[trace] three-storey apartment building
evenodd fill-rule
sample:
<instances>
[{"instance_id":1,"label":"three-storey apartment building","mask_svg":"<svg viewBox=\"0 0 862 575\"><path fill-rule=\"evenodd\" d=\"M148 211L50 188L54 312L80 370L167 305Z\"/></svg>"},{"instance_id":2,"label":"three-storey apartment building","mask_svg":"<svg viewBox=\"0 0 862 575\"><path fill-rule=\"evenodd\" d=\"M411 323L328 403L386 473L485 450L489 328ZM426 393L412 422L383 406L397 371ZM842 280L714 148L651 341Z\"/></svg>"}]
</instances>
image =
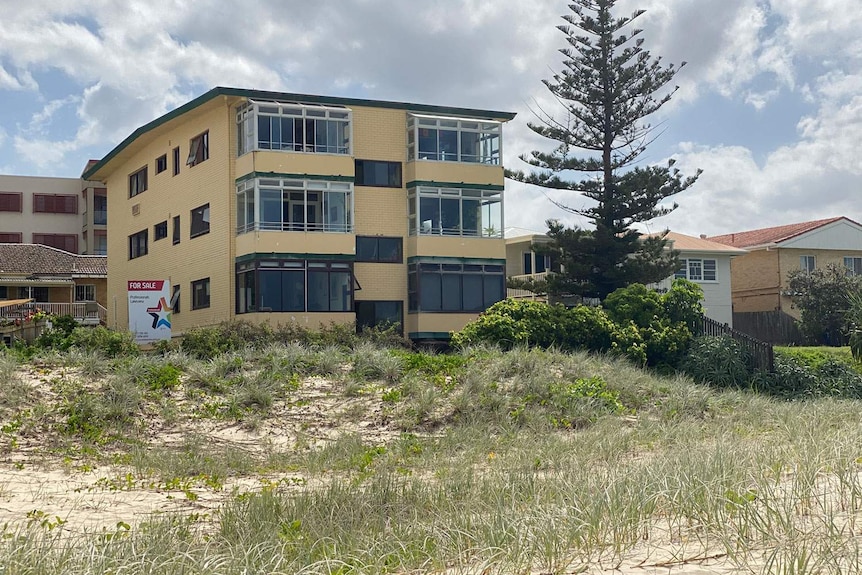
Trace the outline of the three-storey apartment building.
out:
<instances>
[{"instance_id":1,"label":"three-storey apartment building","mask_svg":"<svg viewBox=\"0 0 862 575\"><path fill-rule=\"evenodd\" d=\"M109 326L128 327L127 281L157 279L169 280L173 295L173 332L235 318L275 324L293 322L313 328L331 322L355 322L361 327L390 322L401 324L407 336L417 340L442 339L505 295L505 246L503 238L502 126L514 113L217 87L137 130L85 173L84 178L105 182L110 197L108 243Z\"/></svg>"}]
</instances>

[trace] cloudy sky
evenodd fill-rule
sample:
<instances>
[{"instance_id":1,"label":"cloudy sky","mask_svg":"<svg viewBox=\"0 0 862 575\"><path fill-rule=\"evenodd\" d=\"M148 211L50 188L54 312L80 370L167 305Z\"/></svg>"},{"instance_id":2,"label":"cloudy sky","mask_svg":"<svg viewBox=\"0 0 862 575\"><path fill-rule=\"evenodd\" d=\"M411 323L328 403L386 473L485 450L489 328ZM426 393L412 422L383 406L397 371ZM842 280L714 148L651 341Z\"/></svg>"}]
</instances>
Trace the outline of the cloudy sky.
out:
<instances>
[{"instance_id":1,"label":"cloudy sky","mask_svg":"<svg viewBox=\"0 0 862 575\"><path fill-rule=\"evenodd\" d=\"M542 81L561 69L563 36L555 29L568 9L562 0L195 0L0 0L0 174L77 177L88 158L100 158L134 129L217 85L502 110L519 113L503 134L506 167L524 168L518 154L554 145L535 137L525 125L536 118L531 110L551 105ZM705 171L695 186L676 197L677 211L650 224L651 231L667 228L687 234L716 234L840 215L862 221L862 152L862 8L857 0L619 0L620 16L640 7L648 11L638 20L651 53L673 63L688 62L674 80L679 88L672 101L650 120L661 132L641 161L655 164L674 156L683 172ZM541 190L507 181L506 225L541 230L549 217L572 224L583 223L550 203ZM552 197L576 208L587 204L572 193Z\"/></svg>"}]
</instances>

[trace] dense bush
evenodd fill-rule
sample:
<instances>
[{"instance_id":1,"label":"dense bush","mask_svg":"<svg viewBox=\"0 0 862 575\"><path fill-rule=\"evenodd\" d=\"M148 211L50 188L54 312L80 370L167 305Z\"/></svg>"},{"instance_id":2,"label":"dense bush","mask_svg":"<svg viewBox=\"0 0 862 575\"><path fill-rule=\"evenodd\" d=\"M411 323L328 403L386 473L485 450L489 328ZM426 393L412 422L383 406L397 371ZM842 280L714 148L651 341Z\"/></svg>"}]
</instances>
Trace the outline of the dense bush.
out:
<instances>
[{"instance_id":1,"label":"dense bush","mask_svg":"<svg viewBox=\"0 0 862 575\"><path fill-rule=\"evenodd\" d=\"M682 369L696 381L720 387L746 387L750 384L754 371L750 355L745 348L732 338L728 336L704 336L694 340L682 365Z\"/></svg>"},{"instance_id":2,"label":"dense bush","mask_svg":"<svg viewBox=\"0 0 862 575\"><path fill-rule=\"evenodd\" d=\"M548 305L540 302L509 299L494 304L477 319L452 336L452 343L459 347L489 342L506 350L522 346L555 347L566 350L582 349L597 352L609 352L627 357L639 365L676 366L684 355L692 338L692 330L702 316L702 291L695 283L677 279L667 294L662 295L639 284L617 290L606 298L605 308L582 306L568 309L560 305Z\"/></svg>"}]
</instances>

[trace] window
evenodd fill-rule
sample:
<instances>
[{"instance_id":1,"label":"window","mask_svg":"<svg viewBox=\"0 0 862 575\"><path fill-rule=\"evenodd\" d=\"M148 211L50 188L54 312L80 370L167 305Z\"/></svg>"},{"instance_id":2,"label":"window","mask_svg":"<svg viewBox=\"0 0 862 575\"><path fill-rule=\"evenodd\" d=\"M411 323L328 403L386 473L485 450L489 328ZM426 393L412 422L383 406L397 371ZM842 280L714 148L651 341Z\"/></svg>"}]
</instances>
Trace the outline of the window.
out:
<instances>
[{"instance_id":1,"label":"window","mask_svg":"<svg viewBox=\"0 0 862 575\"><path fill-rule=\"evenodd\" d=\"M172 152L173 160L173 170L172 175L175 176L180 173L180 147L175 147Z\"/></svg>"},{"instance_id":2,"label":"window","mask_svg":"<svg viewBox=\"0 0 862 575\"><path fill-rule=\"evenodd\" d=\"M432 235L486 237L498 238L502 237L502 191L488 189L471 189L423 187L408 190L409 224L409 235Z\"/></svg>"},{"instance_id":3,"label":"window","mask_svg":"<svg viewBox=\"0 0 862 575\"><path fill-rule=\"evenodd\" d=\"M107 237L103 230L100 235L100 230L96 230L95 237L95 241L96 243L94 253L96 255L107 255Z\"/></svg>"},{"instance_id":4,"label":"window","mask_svg":"<svg viewBox=\"0 0 862 575\"><path fill-rule=\"evenodd\" d=\"M134 259L146 255L148 252L148 230L143 230L139 232L129 236L129 260Z\"/></svg>"},{"instance_id":5,"label":"window","mask_svg":"<svg viewBox=\"0 0 862 575\"><path fill-rule=\"evenodd\" d=\"M90 302L95 301L95 285L89 284L82 285L75 285L75 302Z\"/></svg>"},{"instance_id":6,"label":"window","mask_svg":"<svg viewBox=\"0 0 862 575\"><path fill-rule=\"evenodd\" d=\"M844 265L848 276L857 276L862 275L862 257L843 257Z\"/></svg>"},{"instance_id":7,"label":"window","mask_svg":"<svg viewBox=\"0 0 862 575\"><path fill-rule=\"evenodd\" d=\"M48 286L22 286L18 288L18 299L24 299L31 298L38 302L43 302L48 303L50 300L50 292Z\"/></svg>"},{"instance_id":8,"label":"window","mask_svg":"<svg viewBox=\"0 0 862 575\"><path fill-rule=\"evenodd\" d=\"M173 216L173 222L172 239L173 245L179 244L181 240L181 235L180 216Z\"/></svg>"},{"instance_id":9,"label":"window","mask_svg":"<svg viewBox=\"0 0 862 575\"><path fill-rule=\"evenodd\" d=\"M33 213L51 213L74 214L78 214L78 195L43 194L33 194Z\"/></svg>"},{"instance_id":10,"label":"window","mask_svg":"<svg viewBox=\"0 0 862 575\"><path fill-rule=\"evenodd\" d=\"M480 312L505 297L505 287L504 266L495 264L457 264L425 263L412 263L408 267L408 289L409 311L414 312Z\"/></svg>"},{"instance_id":11,"label":"window","mask_svg":"<svg viewBox=\"0 0 862 575\"><path fill-rule=\"evenodd\" d=\"M22 198L23 194L19 192L0 192L0 212L22 212Z\"/></svg>"},{"instance_id":12,"label":"window","mask_svg":"<svg viewBox=\"0 0 862 575\"><path fill-rule=\"evenodd\" d=\"M297 180L259 178L246 180L237 186L237 233L240 234L256 230L269 231L293 231L347 233L352 232L352 184L348 182L333 182L314 180Z\"/></svg>"},{"instance_id":13,"label":"window","mask_svg":"<svg viewBox=\"0 0 862 575\"><path fill-rule=\"evenodd\" d=\"M192 294L192 309L194 310L206 308L210 307L210 278L205 278L191 282Z\"/></svg>"},{"instance_id":14,"label":"window","mask_svg":"<svg viewBox=\"0 0 862 575\"><path fill-rule=\"evenodd\" d=\"M389 326L398 326L399 331L403 330L403 301L355 301L357 331L362 332L365 328L380 327L385 328Z\"/></svg>"},{"instance_id":15,"label":"window","mask_svg":"<svg viewBox=\"0 0 862 575\"><path fill-rule=\"evenodd\" d=\"M93 223L97 225L107 225L107 198L105 194L96 194L94 197L94 218Z\"/></svg>"},{"instance_id":16,"label":"window","mask_svg":"<svg viewBox=\"0 0 862 575\"><path fill-rule=\"evenodd\" d=\"M375 161L367 160L355 160L355 185L360 186L368 186L402 188L402 166L400 162Z\"/></svg>"},{"instance_id":17,"label":"window","mask_svg":"<svg viewBox=\"0 0 862 575\"><path fill-rule=\"evenodd\" d=\"M167 170L167 155L165 154L160 156L156 159L155 168L155 173L158 174L162 172Z\"/></svg>"},{"instance_id":18,"label":"window","mask_svg":"<svg viewBox=\"0 0 862 575\"><path fill-rule=\"evenodd\" d=\"M249 101L237 108L238 156L254 150L274 150L296 152L340 154L350 154L351 109L335 106L322 106L291 103Z\"/></svg>"},{"instance_id":19,"label":"window","mask_svg":"<svg viewBox=\"0 0 862 575\"><path fill-rule=\"evenodd\" d=\"M177 314L180 313L180 296L181 288L179 284L175 284L172 288L172 294L170 307L173 314Z\"/></svg>"},{"instance_id":20,"label":"window","mask_svg":"<svg viewBox=\"0 0 862 575\"><path fill-rule=\"evenodd\" d=\"M168 230L167 219L165 221L155 224L154 229L154 241L166 238L168 234Z\"/></svg>"},{"instance_id":21,"label":"window","mask_svg":"<svg viewBox=\"0 0 862 575\"><path fill-rule=\"evenodd\" d=\"M675 279L680 278L692 281L717 281L717 261L714 259L680 259L681 267L674 274Z\"/></svg>"},{"instance_id":22,"label":"window","mask_svg":"<svg viewBox=\"0 0 862 575\"><path fill-rule=\"evenodd\" d=\"M209 158L208 143L208 131L201 134L190 140L190 152L186 164L190 166L194 166L201 163Z\"/></svg>"},{"instance_id":23,"label":"window","mask_svg":"<svg viewBox=\"0 0 862 575\"><path fill-rule=\"evenodd\" d=\"M408 160L426 160L451 161L500 165L501 159L501 137L502 123L497 121L428 116L411 113L408 117Z\"/></svg>"},{"instance_id":24,"label":"window","mask_svg":"<svg viewBox=\"0 0 862 575\"><path fill-rule=\"evenodd\" d=\"M298 260L263 259L237 265L236 313L265 312L349 312L353 310L353 281L352 264L347 262L321 262Z\"/></svg>"},{"instance_id":25,"label":"window","mask_svg":"<svg viewBox=\"0 0 862 575\"><path fill-rule=\"evenodd\" d=\"M210 208L208 203L192 210L191 211L191 226L190 237L194 238L195 237L209 233L210 229Z\"/></svg>"},{"instance_id":26,"label":"window","mask_svg":"<svg viewBox=\"0 0 862 575\"><path fill-rule=\"evenodd\" d=\"M523 274L527 275L531 275L533 273L532 268L533 256L532 252L524 252L523 255Z\"/></svg>"},{"instance_id":27,"label":"window","mask_svg":"<svg viewBox=\"0 0 862 575\"><path fill-rule=\"evenodd\" d=\"M49 246L72 253L78 253L78 236L75 234L54 234L32 233L32 239L33 243Z\"/></svg>"},{"instance_id":28,"label":"window","mask_svg":"<svg viewBox=\"0 0 862 575\"><path fill-rule=\"evenodd\" d=\"M0 232L0 243L22 243L23 239L23 234L19 232Z\"/></svg>"},{"instance_id":29,"label":"window","mask_svg":"<svg viewBox=\"0 0 862 575\"><path fill-rule=\"evenodd\" d=\"M402 263L402 238L398 237L382 237L356 236L356 262L375 262L398 263Z\"/></svg>"},{"instance_id":30,"label":"window","mask_svg":"<svg viewBox=\"0 0 862 575\"><path fill-rule=\"evenodd\" d=\"M0 300L2 300L9 299L8 294L8 290L7 286L0 286Z\"/></svg>"},{"instance_id":31,"label":"window","mask_svg":"<svg viewBox=\"0 0 862 575\"><path fill-rule=\"evenodd\" d=\"M815 256L811 255L804 255L800 257L800 269L806 273L810 273L814 271L815 267Z\"/></svg>"},{"instance_id":32,"label":"window","mask_svg":"<svg viewBox=\"0 0 862 575\"><path fill-rule=\"evenodd\" d=\"M146 166L129 176L129 198L133 197L147 190L148 189L147 178L147 168Z\"/></svg>"}]
</instances>

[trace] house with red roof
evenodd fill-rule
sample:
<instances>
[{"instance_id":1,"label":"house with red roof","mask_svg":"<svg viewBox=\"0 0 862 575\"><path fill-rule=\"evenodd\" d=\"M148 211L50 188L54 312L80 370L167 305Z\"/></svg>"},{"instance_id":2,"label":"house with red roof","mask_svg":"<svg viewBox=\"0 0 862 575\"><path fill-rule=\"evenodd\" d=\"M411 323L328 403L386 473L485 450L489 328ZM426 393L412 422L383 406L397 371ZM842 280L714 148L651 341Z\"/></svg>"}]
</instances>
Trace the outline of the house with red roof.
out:
<instances>
[{"instance_id":1,"label":"house with red roof","mask_svg":"<svg viewBox=\"0 0 862 575\"><path fill-rule=\"evenodd\" d=\"M848 273L856 275L862 274L862 225L846 217L824 219L708 237L710 241L746 250L746 254L734 259L731 264L733 312L737 313L779 311L798 319L800 314L793 306L789 294L788 273L800 269L810 271L833 264L845 267Z\"/></svg>"}]
</instances>

